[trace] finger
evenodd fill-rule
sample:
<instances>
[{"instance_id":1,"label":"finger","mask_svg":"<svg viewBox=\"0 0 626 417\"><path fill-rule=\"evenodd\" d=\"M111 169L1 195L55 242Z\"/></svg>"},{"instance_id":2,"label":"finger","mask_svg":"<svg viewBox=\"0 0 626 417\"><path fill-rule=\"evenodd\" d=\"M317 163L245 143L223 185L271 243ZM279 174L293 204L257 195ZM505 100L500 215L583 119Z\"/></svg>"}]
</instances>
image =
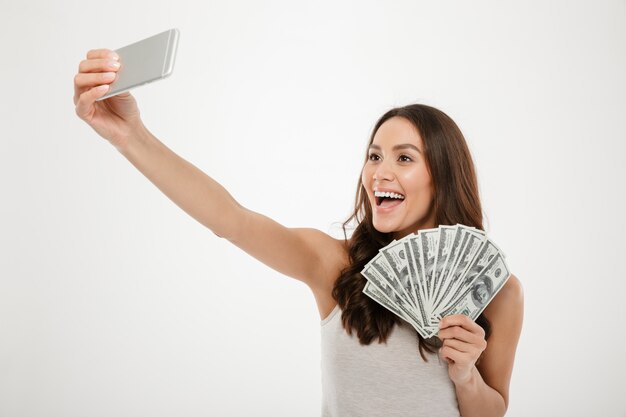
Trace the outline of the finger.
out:
<instances>
[{"instance_id":1,"label":"finger","mask_svg":"<svg viewBox=\"0 0 626 417\"><path fill-rule=\"evenodd\" d=\"M447 339L455 339L470 343L473 343L481 340L480 336L475 333L473 333L462 327L458 326L452 326L439 331L438 336L443 342Z\"/></svg>"},{"instance_id":2,"label":"finger","mask_svg":"<svg viewBox=\"0 0 626 417\"><path fill-rule=\"evenodd\" d=\"M90 89L82 93L76 103L76 113L80 118L84 120L88 119L93 112L94 108L94 103L96 99L102 96L107 92L109 88L109 84L105 84Z\"/></svg>"},{"instance_id":3,"label":"finger","mask_svg":"<svg viewBox=\"0 0 626 417\"><path fill-rule=\"evenodd\" d=\"M453 348L449 346L444 346L439 350L440 357L448 361L454 362L455 364L462 365L472 363L472 355L468 353L462 352Z\"/></svg>"},{"instance_id":4,"label":"finger","mask_svg":"<svg viewBox=\"0 0 626 417\"><path fill-rule=\"evenodd\" d=\"M100 48L98 49L93 49L88 51L86 55L87 60L88 59L92 59L103 58L111 57L116 60L119 59L119 55L114 51L106 48Z\"/></svg>"},{"instance_id":5,"label":"finger","mask_svg":"<svg viewBox=\"0 0 626 417\"><path fill-rule=\"evenodd\" d=\"M474 323L468 316L461 314L457 314L455 315L445 316L440 320L439 324L439 328L441 329L452 326L468 326Z\"/></svg>"},{"instance_id":6,"label":"finger","mask_svg":"<svg viewBox=\"0 0 626 417\"><path fill-rule=\"evenodd\" d=\"M108 84L114 81L116 77L116 72L103 72L101 73L80 73L75 76L74 81L75 88L79 89L82 94L85 88L90 88L99 85L104 84Z\"/></svg>"},{"instance_id":7,"label":"finger","mask_svg":"<svg viewBox=\"0 0 626 417\"><path fill-rule=\"evenodd\" d=\"M475 346L469 343L460 340L454 339L445 339L442 347L449 347L460 352L466 353L470 353L476 350Z\"/></svg>"},{"instance_id":8,"label":"finger","mask_svg":"<svg viewBox=\"0 0 626 417\"><path fill-rule=\"evenodd\" d=\"M106 72L108 73L88 74L77 74L74 79L74 104L78 104L77 103L80 97L85 91L97 86L105 84L109 84L116 80L116 73L112 72Z\"/></svg>"},{"instance_id":9,"label":"finger","mask_svg":"<svg viewBox=\"0 0 626 417\"><path fill-rule=\"evenodd\" d=\"M483 333L484 336L484 331L481 326L480 326L467 316L462 314L455 315L447 316L440 321L439 326L440 329L444 329L448 327L454 326L458 326L462 327L471 332Z\"/></svg>"},{"instance_id":10,"label":"finger","mask_svg":"<svg viewBox=\"0 0 626 417\"><path fill-rule=\"evenodd\" d=\"M79 64L78 72L81 73L106 72L107 71L118 71L120 67L120 62L110 57L106 58L82 60Z\"/></svg>"}]
</instances>

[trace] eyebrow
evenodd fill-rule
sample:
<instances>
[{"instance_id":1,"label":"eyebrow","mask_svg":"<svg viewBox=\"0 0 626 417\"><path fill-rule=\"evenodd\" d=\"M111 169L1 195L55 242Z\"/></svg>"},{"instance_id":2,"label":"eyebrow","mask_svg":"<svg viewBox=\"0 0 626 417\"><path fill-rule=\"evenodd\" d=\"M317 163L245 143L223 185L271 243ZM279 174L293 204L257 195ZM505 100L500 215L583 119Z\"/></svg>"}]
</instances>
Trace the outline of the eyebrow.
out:
<instances>
[{"instance_id":1,"label":"eyebrow","mask_svg":"<svg viewBox=\"0 0 626 417\"><path fill-rule=\"evenodd\" d=\"M400 149L404 149L409 148L414 150L421 154L422 152L415 146L411 144L405 143L407 144L400 144L393 146L392 150L395 151ZM380 152L381 148L380 146L375 144L370 144L369 149L379 150Z\"/></svg>"}]
</instances>

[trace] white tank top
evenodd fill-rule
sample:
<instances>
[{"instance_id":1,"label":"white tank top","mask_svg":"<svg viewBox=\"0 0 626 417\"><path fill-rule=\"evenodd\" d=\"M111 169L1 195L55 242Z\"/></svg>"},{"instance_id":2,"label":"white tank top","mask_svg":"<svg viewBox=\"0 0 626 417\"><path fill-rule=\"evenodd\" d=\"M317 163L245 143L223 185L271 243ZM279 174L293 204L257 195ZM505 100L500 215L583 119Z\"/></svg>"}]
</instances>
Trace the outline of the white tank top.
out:
<instances>
[{"instance_id":1,"label":"white tank top","mask_svg":"<svg viewBox=\"0 0 626 417\"><path fill-rule=\"evenodd\" d=\"M379 344L377 340L368 345L361 345L354 331L352 336L348 335L341 322L341 310L338 305L321 324L322 417L374 417L378 416L393 417L423 416L434 417L460 417L454 386L448 375L447 364L441 360L438 355L425 353L428 360L426 363L419 354L417 332L407 323L400 326L395 325L385 344Z\"/></svg>"}]
</instances>

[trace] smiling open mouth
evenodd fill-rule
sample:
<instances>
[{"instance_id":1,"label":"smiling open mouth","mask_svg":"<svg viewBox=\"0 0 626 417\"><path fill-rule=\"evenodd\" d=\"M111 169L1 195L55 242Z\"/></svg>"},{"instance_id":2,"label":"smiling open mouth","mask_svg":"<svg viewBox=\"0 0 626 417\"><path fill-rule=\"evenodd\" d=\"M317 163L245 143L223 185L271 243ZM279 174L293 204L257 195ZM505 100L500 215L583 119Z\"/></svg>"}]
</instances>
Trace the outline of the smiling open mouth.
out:
<instances>
[{"instance_id":1,"label":"smiling open mouth","mask_svg":"<svg viewBox=\"0 0 626 417\"><path fill-rule=\"evenodd\" d=\"M377 206L384 208L390 208L398 205L405 199L404 195L398 193L390 192L385 192L375 191L374 194Z\"/></svg>"}]
</instances>

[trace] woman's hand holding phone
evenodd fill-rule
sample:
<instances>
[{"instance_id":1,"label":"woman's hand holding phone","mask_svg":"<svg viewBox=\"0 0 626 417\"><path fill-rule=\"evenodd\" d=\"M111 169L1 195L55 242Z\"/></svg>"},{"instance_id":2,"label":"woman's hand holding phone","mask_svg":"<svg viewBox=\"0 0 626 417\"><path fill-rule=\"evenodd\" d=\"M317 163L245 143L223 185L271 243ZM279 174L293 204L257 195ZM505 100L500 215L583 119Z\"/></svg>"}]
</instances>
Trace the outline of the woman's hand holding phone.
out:
<instances>
[{"instance_id":1,"label":"woman's hand holding phone","mask_svg":"<svg viewBox=\"0 0 626 417\"><path fill-rule=\"evenodd\" d=\"M113 51L108 49L95 49L88 52L86 58L79 65L79 70L74 79L74 99L76 114L87 123L101 136L106 139L118 149L122 149L138 129L144 128L136 101L128 91L101 101L96 101L96 99L105 95L109 89L109 85L115 80L119 69L118 55Z\"/></svg>"}]
</instances>

